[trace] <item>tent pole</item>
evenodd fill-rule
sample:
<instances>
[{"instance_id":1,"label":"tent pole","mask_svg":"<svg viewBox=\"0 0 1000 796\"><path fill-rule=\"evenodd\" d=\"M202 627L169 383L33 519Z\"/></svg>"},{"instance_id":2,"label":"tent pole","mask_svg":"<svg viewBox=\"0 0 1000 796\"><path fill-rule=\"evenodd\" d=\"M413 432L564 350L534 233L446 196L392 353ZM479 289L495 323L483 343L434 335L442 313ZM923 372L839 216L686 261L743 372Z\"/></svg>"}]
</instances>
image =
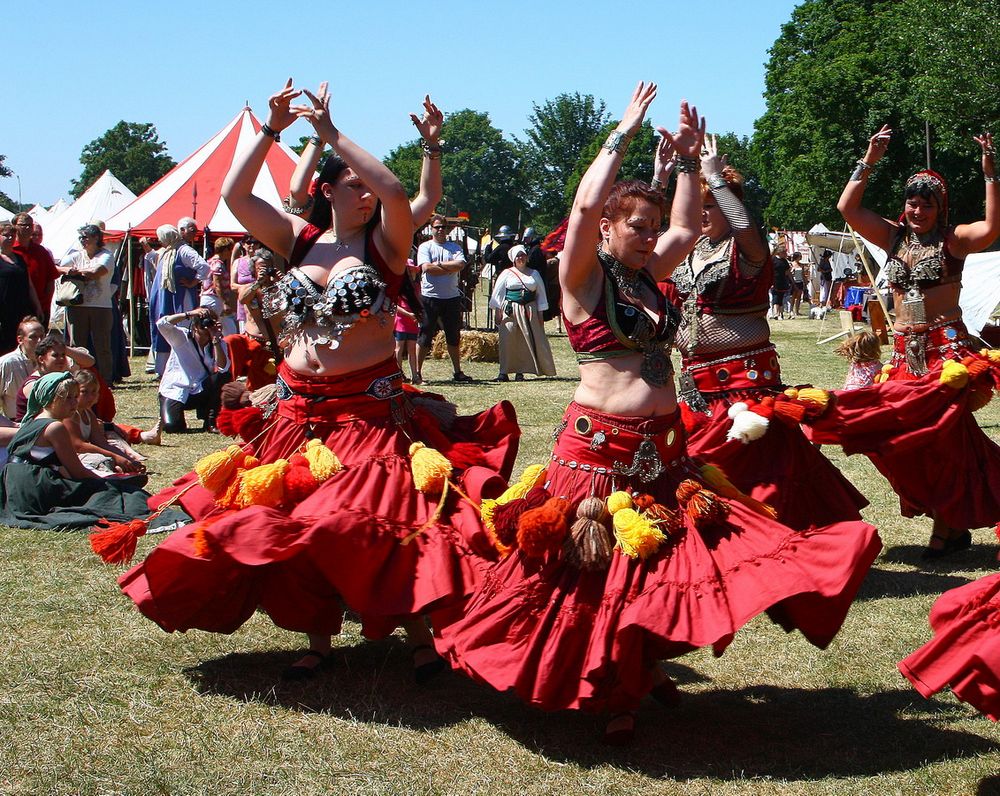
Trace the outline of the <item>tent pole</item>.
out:
<instances>
[{"instance_id":1,"label":"tent pole","mask_svg":"<svg viewBox=\"0 0 1000 796\"><path fill-rule=\"evenodd\" d=\"M871 282L872 287L885 315L887 322L890 316L887 304L881 292L876 284L876 273L874 273L868 256L868 251L852 227L848 224L845 226L851 235L854 242L856 251L860 255L863 266Z\"/></svg>"},{"instance_id":2,"label":"tent pole","mask_svg":"<svg viewBox=\"0 0 1000 796\"><path fill-rule=\"evenodd\" d=\"M123 241L128 248L128 282L129 286L128 299L129 335L129 357L135 356L135 289L133 277L132 243L130 232L131 228L130 226Z\"/></svg>"}]
</instances>

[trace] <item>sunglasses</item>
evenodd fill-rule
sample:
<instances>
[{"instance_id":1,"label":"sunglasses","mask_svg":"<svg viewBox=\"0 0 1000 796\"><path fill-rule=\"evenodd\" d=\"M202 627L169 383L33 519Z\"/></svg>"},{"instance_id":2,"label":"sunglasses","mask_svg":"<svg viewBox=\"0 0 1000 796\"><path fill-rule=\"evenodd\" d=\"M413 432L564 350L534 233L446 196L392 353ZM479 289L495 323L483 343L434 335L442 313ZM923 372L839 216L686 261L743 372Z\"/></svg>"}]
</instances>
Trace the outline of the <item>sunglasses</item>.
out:
<instances>
[{"instance_id":1,"label":"sunglasses","mask_svg":"<svg viewBox=\"0 0 1000 796\"><path fill-rule=\"evenodd\" d=\"M432 229L437 230L445 230L449 228L446 226L437 225L432 227Z\"/></svg>"}]
</instances>

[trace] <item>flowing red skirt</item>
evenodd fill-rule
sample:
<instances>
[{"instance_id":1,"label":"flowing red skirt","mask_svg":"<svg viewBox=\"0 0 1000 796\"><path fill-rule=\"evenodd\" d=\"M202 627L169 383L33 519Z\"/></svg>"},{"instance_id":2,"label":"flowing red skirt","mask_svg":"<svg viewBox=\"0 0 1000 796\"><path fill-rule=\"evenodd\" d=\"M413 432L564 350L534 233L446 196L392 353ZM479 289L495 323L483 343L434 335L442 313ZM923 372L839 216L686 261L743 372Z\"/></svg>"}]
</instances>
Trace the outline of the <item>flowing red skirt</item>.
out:
<instances>
[{"instance_id":1,"label":"flowing red skirt","mask_svg":"<svg viewBox=\"0 0 1000 796\"><path fill-rule=\"evenodd\" d=\"M806 431L814 442L842 445L847 454L865 453L899 496L902 516L935 515L954 528L975 528L993 525L1000 521L1000 448L981 430L973 414L973 403L979 395L994 388L996 365L957 390L940 382L942 359L930 360L931 371L920 379L900 378L853 391L835 391L829 410L810 424ZM968 356L969 352L962 349L955 356Z\"/></svg>"},{"instance_id":2,"label":"flowing red skirt","mask_svg":"<svg viewBox=\"0 0 1000 796\"><path fill-rule=\"evenodd\" d=\"M935 603L930 615L930 623L935 632L934 638L898 664L901 671L925 698L950 686L957 698L968 703L994 721L1000 720L1000 573L945 592Z\"/></svg>"},{"instance_id":3,"label":"flowing red skirt","mask_svg":"<svg viewBox=\"0 0 1000 796\"><path fill-rule=\"evenodd\" d=\"M567 564L561 555L540 562L527 559L519 550L494 565L467 606L465 617L438 629L440 651L461 670L501 691L511 689L523 700L544 709L629 710L651 689L653 662L709 645L720 655L742 625L763 611L788 631L799 629L812 643L824 648L836 634L868 569L882 546L874 528L860 521L798 532L729 500L729 518L701 532L686 518L684 534L644 561L615 552L607 571L581 571ZM686 455L683 429L677 415L651 419L606 416L574 403L570 405L549 466L549 492L575 502L589 495L605 496L626 486L649 494L669 508L677 505L675 491L681 480L699 477L697 465ZM643 436L655 441L666 471L650 482L624 478L596 469L631 463ZM593 435L579 432L576 422L581 415L623 430L592 449Z\"/></svg>"},{"instance_id":4,"label":"flowing red skirt","mask_svg":"<svg viewBox=\"0 0 1000 796\"><path fill-rule=\"evenodd\" d=\"M175 532L119 580L122 589L147 616L169 632L196 629L232 633L260 607L283 629L329 635L340 629L343 602L362 616L363 632L372 638L388 634L403 620L458 604L476 588L487 560L496 557L475 508L452 492L441 517L408 544L404 539L434 516L439 500L416 491L407 452L412 441L421 441L449 456L458 469L457 479L491 470L508 479L515 458L519 433L513 407L506 401L476 416L456 418L450 425L422 408L414 410L406 399L343 394L348 379L307 379L284 369L283 376L297 393L283 398L260 451L264 462L290 456L311 436L323 439L345 467L326 481L313 494L289 510L253 507L202 522L207 555L195 552L195 523ZM384 377L367 378L380 369L369 369L364 380L385 385ZM395 362L382 368L394 372Z\"/></svg>"}]
</instances>

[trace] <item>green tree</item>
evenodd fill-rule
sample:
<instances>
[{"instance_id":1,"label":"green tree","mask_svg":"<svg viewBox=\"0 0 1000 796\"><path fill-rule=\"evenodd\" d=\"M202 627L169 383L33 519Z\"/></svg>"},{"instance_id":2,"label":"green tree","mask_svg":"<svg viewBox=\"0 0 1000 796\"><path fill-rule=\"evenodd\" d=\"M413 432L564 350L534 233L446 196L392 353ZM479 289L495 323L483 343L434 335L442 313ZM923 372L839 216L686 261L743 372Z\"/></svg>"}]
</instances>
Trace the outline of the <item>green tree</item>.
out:
<instances>
[{"instance_id":1,"label":"green tree","mask_svg":"<svg viewBox=\"0 0 1000 796\"><path fill-rule=\"evenodd\" d=\"M963 221L981 214L984 195L973 133L1000 127L1000 98L996 65L1000 60L1000 44L990 32L1000 28L1000 7L996 2L982 3L977 0L807 0L797 7L771 49L766 72L767 112L757 121L750 151L763 189L769 196L765 218L772 226L806 228L819 221L835 227L843 224L835 204L855 162L864 152L868 137L885 122L894 128L890 150L871 178L865 205L890 218L901 208L901 186L909 174L925 166L925 122L931 126L932 166L949 178L954 220Z\"/></svg>"},{"instance_id":2,"label":"green tree","mask_svg":"<svg viewBox=\"0 0 1000 796\"><path fill-rule=\"evenodd\" d=\"M301 155L312 136L300 136L298 144L292 145L290 147L296 154ZM324 150L321 155L317 167L317 172L321 171L326 162L333 153L333 150L328 147L324 147Z\"/></svg>"},{"instance_id":3,"label":"green tree","mask_svg":"<svg viewBox=\"0 0 1000 796\"><path fill-rule=\"evenodd\" d=\"M7 196L4 192L0 191L0 206L13 212L20 212L20 208L14 200ZM5 165L6 155L0 155L0 178L4 178L13 176L13 172Z\"/></svg>"},{"instance_id":4,"label":"green tree","mask_svg":"<svg viewBox=\"0 0 1000 796\"><path fill-rule=\"evenodd\" d=\"M753 217L760 223L764 217L770 197L760 182L751 150L751 141L749 137L729 132L717 135L717 144L720 153L728 156L728 163L744 176L744 202Z\"/></svg>"},{"instance_id":5,"label":"green tree","mask_svg":"<svg viewBox=\"0 0 1000 796\"><path fill-rule=\"evenodd\" d=\"M465 109L447 115L442 127L442 178L444 195L439 210L451 216L463 211L468 212L472 224L485 227L507 224L515 225L527 207L525 183L518 146L506 139L490 120L488 113ZM422 151L417 141L410 141L393 149L383 162L397 175L411 197L418 191Z\"/></svg>"},{"instance_id":6,"label":"green tree","mask_svg":"<svg viewBox=\"0 0 1000 796\"><path fill-rule=\"evenodd\" d=\"M155 126L150 123L133 123L122 121L85 146L79 159L84 168L79 178L71 181L71 195L77 199L108 168L134 193L139 194L170 170L176 164L166 151L166 144L160 140Z\"/></svg>"},{"instance_id":7,"label":"green tree","mask_svg":"<svg viewBox=\"0 0 1000 796\"><path fill-rule=\"evenodd\" d=\"M533 110L529 117L531 124L525 131L526 141L521 143L530 192L534 222L546 228L554 227L565 215L567 186L576 173L580 157L608 121L605 102L596 100L591 94L565 93L540 105L532 103Z\"/></svg>"}]
</instances>

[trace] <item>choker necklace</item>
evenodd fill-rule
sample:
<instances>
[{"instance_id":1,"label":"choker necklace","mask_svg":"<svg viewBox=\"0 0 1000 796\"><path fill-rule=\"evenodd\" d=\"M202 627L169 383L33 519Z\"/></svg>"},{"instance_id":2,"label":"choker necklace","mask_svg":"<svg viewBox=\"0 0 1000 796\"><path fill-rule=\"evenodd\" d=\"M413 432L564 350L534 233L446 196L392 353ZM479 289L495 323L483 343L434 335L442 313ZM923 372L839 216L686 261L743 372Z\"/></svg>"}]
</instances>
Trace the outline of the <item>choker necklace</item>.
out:
<instances>
[{"instance_id":1,"label":"choker necklace","mask_svg":"<svg viewBox=\"0 0 1000 796\"><path fill-rule=\"evenodd\" d=\"M634 300L639 301L642 284L641 275L644 269L632 269L623 264L599 245L597 249L597 254L601 263L618 288L625 295Z\"/></svg>"}]
</instances>

